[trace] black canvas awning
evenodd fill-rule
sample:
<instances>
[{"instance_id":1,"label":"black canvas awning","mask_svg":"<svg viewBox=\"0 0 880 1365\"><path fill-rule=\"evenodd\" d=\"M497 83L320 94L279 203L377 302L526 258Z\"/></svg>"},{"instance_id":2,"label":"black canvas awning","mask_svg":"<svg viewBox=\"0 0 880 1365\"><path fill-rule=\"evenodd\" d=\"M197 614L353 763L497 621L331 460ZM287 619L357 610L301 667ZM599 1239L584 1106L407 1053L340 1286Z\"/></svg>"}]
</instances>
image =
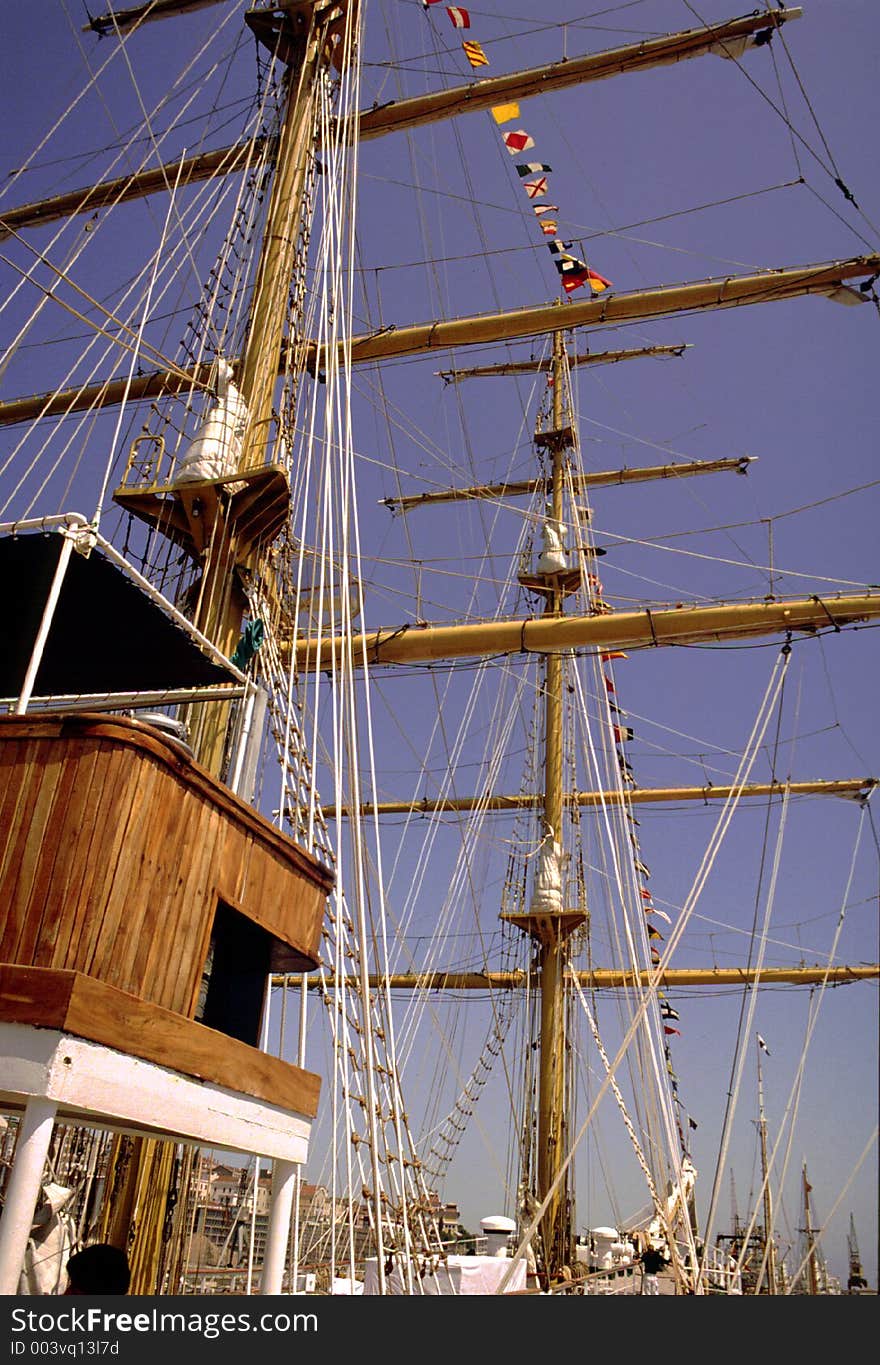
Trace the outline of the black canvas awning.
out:
<instances>
[{"instance_id":1,"label":"black canvas awning","mask_svg":"<svg viewBox=\"0 0 880 1365\"><path fill-rule=\"evenodd\" d=\"M94 548L87 559L75 551L71 556L34 688L34 696L172 690L234 682L235 678L207 656L193 638L119 568ZM0 695L10 697L20 692L64 541L60 533L0 537L0 580L6 620L3 647L0 651Z\"/></svg>"}]
</instances>

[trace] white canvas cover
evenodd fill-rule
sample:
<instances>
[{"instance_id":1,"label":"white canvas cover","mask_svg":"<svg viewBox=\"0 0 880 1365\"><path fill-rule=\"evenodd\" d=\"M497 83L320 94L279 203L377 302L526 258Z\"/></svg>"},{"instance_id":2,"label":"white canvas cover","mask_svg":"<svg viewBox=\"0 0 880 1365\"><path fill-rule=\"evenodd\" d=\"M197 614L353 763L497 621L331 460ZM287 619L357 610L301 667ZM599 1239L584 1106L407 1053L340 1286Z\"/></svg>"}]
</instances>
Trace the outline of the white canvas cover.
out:
<instances>
[{"instance_id":1,"label":"white canvas cover","mask_svg":"<svg viewBox=\"0 0 880 1365\"><path fill-rule=\"evenodd\" d=\"M555 573L564 571L567 567L567 559L563 544L562 527L558 521L549 516L544 520L542 549L537 562L537 572L542 573Z\"/></svg>"},{"instance_id":2,"label":"white canvas cover","mask_svg":"<svg viewBox=\"0 0 880 1365\"><path fill-rule=\"evenodd\" d=\"M203 420L198 432L184 454L176 478L176 482L192 482L224 477L237 471L242 451L242 444L248 417L247 405L232 380L232 368L221 358L218 363L217 402L211 407Z\"/></svg>"},{"instance_id":3,"label":"white canvas cover","mask_svg":"<svg viewBox=\"0 0 880 1365\"><path fill-rule=\"evenodd\" d=\"M331 1284L331 1296L355 1296L364 1294L364 1282L359 1280L346 1277L333 1277Z\"/></svg>"},{"instance_id":4,"label":"white canvas cover","mask_svg":"<svg viewBox=\"0 0 880 1365\"><path fill-rule=\"evenodd\" d=\"M415 1283L413 1294L438 1295L496 1295L509 1272L510 1278L504 1289L505 1294L526 1289L527 1266L524 1257L513 1264L508 1257L451 1255L433 1272L428 1272ZM372 1258L365 1261L364 1295L379 1294L377 1260ZM403 1295L407 1293L404 1275L396 1266L386 1278L386 1292L393 1295Z\"/></svg>"},{"instance_id":5,"label":"white canvas cover","mask_svg":"<svg viewBox=\"0 0 880 1365\"><path fill-rule=\"evenodd\" d=\"M73 1189L54 1182L48 1182L43 1185L24 1259L18 1291L20 1295L54 1295L62 1293L67 1284L66 1263L74 1248L76 1229L67 1207L74 1193Z\"/></svg>"},{"instance_id":6,"label":"white canvas cover","mask_svg":"<svg viewBox=\"0 0 880 1365\"><path fill-rule=\"evenodd\" d=\"M538 855L531 907L532 913L559 913L562 909L562 850L560 845L554 841L551 847L543 847Z\"/></svg>"}]
</instances>

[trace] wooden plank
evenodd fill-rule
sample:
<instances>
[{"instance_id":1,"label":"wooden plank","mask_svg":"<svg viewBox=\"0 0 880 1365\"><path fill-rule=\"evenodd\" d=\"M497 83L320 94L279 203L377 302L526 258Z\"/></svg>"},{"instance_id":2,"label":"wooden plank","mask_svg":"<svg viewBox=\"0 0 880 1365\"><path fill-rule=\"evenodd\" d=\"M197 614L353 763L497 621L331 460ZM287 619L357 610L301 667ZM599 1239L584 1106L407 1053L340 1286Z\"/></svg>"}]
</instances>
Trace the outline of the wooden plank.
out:
<instances>
[{"instance_id":1,"label":"wooden plank","mask_svg":"<svg viewBox=\"0 0 880 1365\"><path fill-rule=\"evenodd\" d=\"M100 888L104 873L104 843L121 822L121 814L126 798L126 789L113 769L112 758L97 741L88 741L86 745L70 749L72 761L81 764L87 759L82 790L82 819L70 858L67 891L72 907L71 933L66 952L56 965L76 970L88 970L91 963L93 923L101 924L103 915Z\"/></svg>"},{"instance_id":2,"label":"wooden plank","mask_svg":"<svg viewBox=\"0 0 880 1365\"><path fill-rule=\"evenodd\" d=\"M76 973L55 969L29 967L0 962L0 1018L7 1022L35 1024L40 1027L64 1029L68 1014Z\"/></svg>"},{"instance_id":3,"label":"wooden plank","mask_svg":"<svg viewBox=\"0 0 880 1365\"><path fill-rule=\"evenodd\" d=\"M114 973L101 975L105 980L155 1003L180 1012L178 998L168 996L157 975L136 951L137 941L125 928L129 920L138 925L137 939L149 940L160 950L160 962L174 956L181 923L187 923L197 908L175 889L176 871L167 838L170 828L168 815L176 812L176 824L181 820L180 792L176 784L169 783L161 766L148 758L142 765L136 801L132 809L130 847L133 852L137 845L137 867L124 870L120 860L120 877L114 881L113 902L116 909L116 938L112 955L116 969ZM129 888L132 871L138 879L137 889L132 892Z\"/></svg>"},{"instance_id":4,"label":"wooden plank","mask_svg":"<svg viewBox=\"0 0 880 1365\"><path fill-rule=\"evenodd\" d=\"M154 951L148 968L158 981L157 1000L191 1017L208 948L214 912L213 875L217 845L224 823L219 813L206 801L190 799L184 803L178 846L177 863L182 875L176 897L184 913L177 916L173 925L173 935L166 933L164 940L168 947L166 952Z\"/></svg>"},{"instance_id":5,"label":"wooden plank","mask_svg":"<svg viewBox=\"0 0 880 1365\"><path fill-rule=\"evenodd\" d=\"M126 943L131 941L131 935L142 933L143 914L151 896L161 892L156 885L156 864L151 831L164 806L160 777L156 763L138 763L138 779L132 787L119 853L106 884L106 917L90 974L123 991L132 991L156 1003L152 982L143 983L143 990L127 979ZM117 752L116 762L123 766L124 756Z\"/></svg>"},{"instance_id":6,"label":"wooden plank","mask_svg":"<svg viewBox=\"0 0 880 1365\"><path fill-rule=\"evenodd\" d=\"M263 893L259 901L260 921L278 938L308 956L315 956L319 950L321 930L324 917L325 899L311 884L300 879L293 883L283 876L283 870L276 860L266 858L264 862L266 874Z\"/></svg>"},{"instance_id":7,"label":"wooden plank","mask_svg":"<svg viewBox=\"0 0 880 1365\"><path fill-rule=\"evenodd\" d=\"M242 887L246 885L248 874L248 864L251 856L252 842L246 837L247 833L234 823L227 822L224 827L221 845L215 871L215 878L220 895L232 905L240 909L242 898Z\"/></svg>"},{"instance_id":8,"label":"wooden plank","mask_svg":"<svg viewBox=\"0 0 880 1365\"><path fill-rule=\"evenodd\" d=\"M15 815L22 787L27 777L27 768L25 760L26 744L23 740L0 746L0 840L0 892L2 899L0 906L0 961L13 955L13 932L12 921L8 914L6 885L11 873L15 870L17 859L18 839Z\"/></svg>"},{"instance_id":9,"label":"wooden plank","mask_svg":"<svg viewBox=\"0 0 880 1365\"><path fill-rule=\"evenodd\" d=\"M217 895L302 955L313 956L319 946L326 894L333 881L330 873L193 763L182 749L134 722L88 716L0 718L0 754L13 761L9 784L0 799L8 839L1 851L8 867L0 920L1 960L76 968L184 1013L196 998Z\"/></svg>"},{"instance_id":10,"label":"wooden plank","mask_svg":"<svg viewBox=\"0 0 880 1365\"><path fill-rule=\"evenodd\" d=\"M113 930L112 914L108 917L108 910L113 884L120 862L128 865L130 853L125 844L132 805L136 799L141 776L139 768L126 763L123 754L109 748L102 757L105 769L105 804L95 815L95 835L84 887L86 912L77 957L77 968L100 977L107 963L104 935ZM131 924L130 930L137 933L137 925Z\"/></svg>"},{"instance_id":11,"label":"wooden plank","mask_svg":"<svg viewBox=\"0 0 880 1365\"><path fill-rule=\"evenodd\" d=\"M38 866L32 884L28 912L29 920L40 928L30 960L37 966L61 966L57 954L58 939L69 940L69 932L65 932L65 920L73 916L74 908L63 896L64 870L76 844L76 825L70 809L81 780L81 763L70 761L71 755L54 744L53 765L57 775Z\"/></svg>"},{"instance_id":12,"label":"wooden plank","mask_svg":"<svg viewBox=\"0 0 880 1365\"><path fill-rule=\"evenodd\" d=\"M0 935L0 953L13 959L17 954L22 928L20 920L15 915L13 897L20 873L21 847L28 825L30 811L35 797L32 781L31 766L33 757L28 740L24 737L17 746L17 771L10 784L9 794L4 801L3 817L6 840L1 886L3 900L0 910L2 917L2 931Z\"/></svg>"},{"instance_id":13,"label":"wooden plank","mask_svg":"<svg viewBox=\"0 0 880 1365\"><path fill-rule=\"evenodd\" d=\"M316 888L310 880L291 877L289 865L262 844L248 837L243 847L235 826L229 826L223 856L220 861L218 889L223 899L259 924L271 934L308 956L314 956L319 944L326 897L322 888Z\"/></svg>"},{"instance_id":14,"label":"wooden plank","mask_svg":"<svg viewBox=\"0 0 880 1365\"><path fill-rule=\"evenodd\" d=\"M67 717L58 711L38 714L30 713L23 716L13 715L0 715L0 725L10 734L19 739L32 740L54 739L62 736Z\"/></svg>"},{"instance_id":15,"label":"wooden plank","mask_svg":"<svg viewBox=\"0 0 880 1365\"><path fill-rule=\"evenodd\" d=\"M90 910L83 888L98 823L92 815L95 810L104 813L105 803L103 779L105 771L98 745L88 742L80 749L67 751L65 762L77 773L77 779L67 814L71 830L76 831L63 870L52 892L62 898L67 908L63 928L59 929L53 966L77 968L76 955L85 919Z\"/></svg>"},{"instance_id":16,"label":"wooden plank","mask_svg":"<svg viewBox=\"0 0 880 1365\"><path fill-rule=\"evenodd\" d=\"M78 722L90 718L89 733L150 752L176 773L186 786L204 796L236 822L252 830L258 837L278 849L282 856L308 873L314 872L317 880L331 888L333 884L332 874L258 812L237 797L191 759L146 727L134 721L96 719L85 712L70 719Z\"/></svg>"},{"instance_id":17,"label":"wooden plank","mask_svg":"<svg viewBox=\"0 0 880 1365\"><path fill-rule=\"evenodd\" d=\"M143 905L141 931L130 943L130 980L139 983L137 994L184 1014L188 1014L186 1007L187 993L180 994L174 986L174 977L181 967L186 975L187 967L180 960L188 940L192 936L191 921L199 922L200 914L197 895L187 895L184 871L188 865L181 861L184 847L183 836L187 813L176 786L158 818L151 818L148 843L144 847L143 876L151 881L150 893Z\"/></svg>"},{"instance_id":18,"label":"wooden plank","mask_svg":"<svg viewBox=\"0 0 880 1365\"><path fill-rule=\"evenodd\" d=\"M0 964L0 1020L61 1030L131 1055L313 1118L317 1111L321 1078L149 1002L77 972Z\"/></svg>"},{"instance_id":19,"label":"wooden plank","mask_svg":"<svg viewBox=\"0 0 880 1365\"><path fill-rule=\"evenodd\" d=\"M196 814L188 802L182 802L172 844L169 848L170 878L167 892L176 908L174 915L166 914L152 938L144 942L140 969L145 980L152 981L152 1000L191 1017L189 1003L195 971L193 959L199 949L204 930L203 921L208 915L205 905L205 889L202 882L201 863L206 851L200 844Z\"/></svg>"},{"instance_id":20,"label":"wooden plank","mask_svg":"<svg viewBox=\"0 0 880 1365\"><path fill-rule=\"evenodd\" d=\"M258 840L274 848L285 861L299 869L329 892L334 884L334 874L258 812L217 781L172 741L166 739L148 726L131 719L110 718L100 713L80 713L64 715L62 722L54 715L42 720L0 715L0 743L8 736L17 738L19 733L39 735L43 726L43 733L54 735L60 733L68 740L93 736L153 754L191 790L205 797L237 823L254 832Z\"/></svg>"},{"instance_id":21,"label":"wooden plank","mask_svg":"<svg viewBox=\"0 0 880 1365\"><path fill-rule=\"evenodd\" d=\"M36 914L28 916L33 888L45 842L48 821L60 769L56 761L43 762L44 754L35 752L42 746L37 745L28 760L29 779L23 788L16 812L16 833L18 845L18 858L15 872L9 876L3 890L11 922L17 932L12 956L15 961L31 962L37 943L43 907L36 906Z\"/></svg>"}]
</instances>

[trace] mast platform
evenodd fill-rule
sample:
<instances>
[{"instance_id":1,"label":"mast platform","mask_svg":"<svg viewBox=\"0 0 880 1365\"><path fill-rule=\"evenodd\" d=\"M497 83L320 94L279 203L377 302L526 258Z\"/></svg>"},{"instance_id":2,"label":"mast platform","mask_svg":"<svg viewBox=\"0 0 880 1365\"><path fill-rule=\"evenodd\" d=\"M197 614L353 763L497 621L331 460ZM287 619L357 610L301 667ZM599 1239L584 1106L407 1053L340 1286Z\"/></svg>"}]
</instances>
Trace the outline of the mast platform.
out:
<instances>
[{"instance_id":1,"label":"mast platform","mask_svg":"<svg viewBox=\"0 0 880 1365\"><path fill-rule=\"evenodd\" d=\"M587 922L588 917L585 911L573 907L553 914L528 912L520 913L503 913L499 916L501 920L511 924L543 943L554 943L564 941L578 928Z\"/></svg>"},{"instance_id":2,"label":"mast platform","mask_svg":"<svg viewBox=\"0 0 880 1365\"><path fill-rule=\"evenodd\" d=\"M280 465L274 464L212 479L174 483L123 483L113 494L114 501L124 509L176 542L194 559L200 560L208 544L212 529L219 515L233 528L238 549L242 554L262 543L270 543L286 523L290 500L288 472Z\"/></svg>"},{"instance_id":3,"label":"mast platform","mask_svg":"<svg viewBox=\"0 0 880 1365\"><path fill-rule=\"evenodd\" d=\"M582 576L580 568L575 566L555 573L523 573L518 575L519 584L530 592L545 594L550 599L556 594L567 596L577 592L581 586Z\"/></svg>"},{"instance_id":4,"label":"mast platform","mask_svg":"<svg viewBox=\"0 0 880 1365\"><path fill-rule=\"evenodd\" d=\"M572 448L574 444L574 430L570 424L553 429L539 431L534 434L534 443L537 447L546 449L552 453Z\"/></svg>"}]
</instances>

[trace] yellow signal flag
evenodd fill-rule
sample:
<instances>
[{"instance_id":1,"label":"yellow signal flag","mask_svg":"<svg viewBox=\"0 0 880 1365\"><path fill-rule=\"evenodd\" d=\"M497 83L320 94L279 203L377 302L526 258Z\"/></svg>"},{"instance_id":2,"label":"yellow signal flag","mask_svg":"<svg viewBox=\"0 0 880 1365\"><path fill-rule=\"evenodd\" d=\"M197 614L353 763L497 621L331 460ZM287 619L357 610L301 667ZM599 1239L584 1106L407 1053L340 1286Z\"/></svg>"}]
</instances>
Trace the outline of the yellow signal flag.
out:
<instances>
[{"instance_id":1,"label":"yellow signal flag","mask_svg":"<svg viewBox=\"0 0 880 1365\"><path fill-rule=\"evenodd\" d=\"M494 119L498 125L519 118L520 112L519 103L514 102L492 107L491 112Z\"/></svg>"},{"instance_id":2,"label":"yellow signal flag","mask_svg":"<svg viewBox=\"0 0 880 1365\"><path fill-rule=\"evenodd\" d=\"M463 41L462 46L472 68L476 68L490 64L480 43L476 41Z\"/></svg>"}]
</instances>

